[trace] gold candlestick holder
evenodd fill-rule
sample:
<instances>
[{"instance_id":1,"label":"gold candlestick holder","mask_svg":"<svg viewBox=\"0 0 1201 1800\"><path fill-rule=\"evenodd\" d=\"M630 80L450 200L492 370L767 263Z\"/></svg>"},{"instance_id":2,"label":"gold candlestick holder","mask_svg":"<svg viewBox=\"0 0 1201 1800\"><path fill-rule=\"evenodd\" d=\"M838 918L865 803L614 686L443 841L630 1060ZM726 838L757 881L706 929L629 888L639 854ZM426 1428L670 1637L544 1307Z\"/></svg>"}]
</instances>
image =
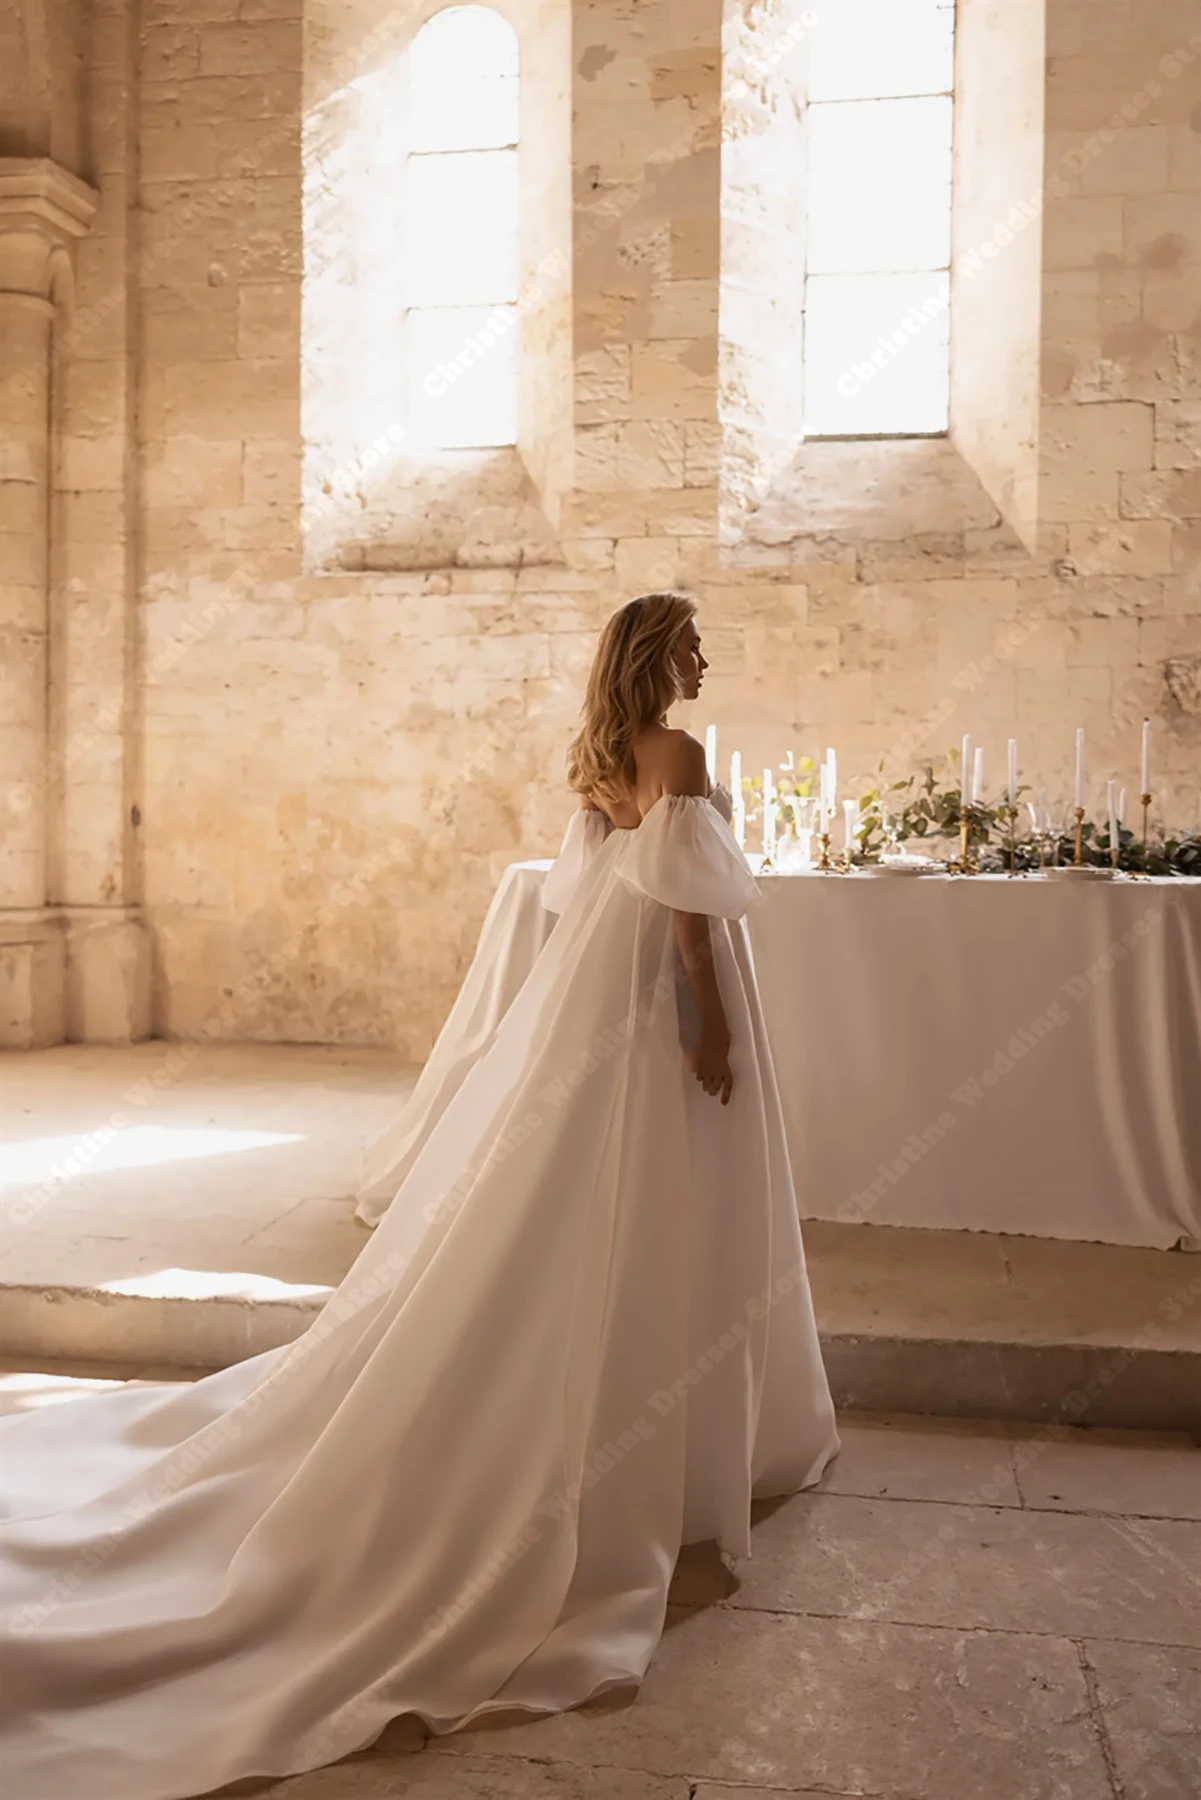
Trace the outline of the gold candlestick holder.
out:
<instances>
[{"instance_id":1,"label":"gold candlestick holder","mask_svg":"<svg viewBox=\"0 0 1201 1800\"><path fill-rule=\"evenodd\" d=\"M1009 823L1009 860L1010 874L1014 875L1017 871L1016 856L1016 823L1018 815L1018 808L1011 803L1006 810Z\"/></svg>"},{"instance_id":2,"label":"gold candlestick holder","mask_svg":"<svg viewBox=\"0 0 1201 1800\"><path fill-rule=\"evenodd\" d=\"M1137 879L1149 879L1148 856L1149 824L1149 812L1152 796L1148 791L1140 795L1143 816L1142 821L1142 867L1137 873Z\"/></svg>"},{"instance_id":3,"label":"gold candlestick holder","mask_svg":"<svg viewBox=\"0 0 1201 1800\"><path fill-rule=\"evenodd\" d=\"M819 834L820 852L818 864L819 870L829 871L831 867L830 854L830 835L827 830Z\"/></svg>"},{"instance_id":4,"label":"gold candlestick holder","mask_svg":"<svg viewBox=\"0 0 1201 1800\"><path fill-rule=\"evenodd\" d=\"M1075 825L1074 836L1074 848L1073 863L1076 868L1083 865L1083 830L1084 810L1083 806L1076 806L1074 810Z\"/></svg>"},{"instance_id":5,"label":"gold candlestick holder","mask_svg":"<svg viewBox=\"0 0 1201 1800\"><path fill-rule=\"evenodd\" d=\"M969 875L976 871L972 858L970 840L970 816L965 808L960 814L960 852L958 860L953 866L960 874Z\"/></svg>"}]
</instances>

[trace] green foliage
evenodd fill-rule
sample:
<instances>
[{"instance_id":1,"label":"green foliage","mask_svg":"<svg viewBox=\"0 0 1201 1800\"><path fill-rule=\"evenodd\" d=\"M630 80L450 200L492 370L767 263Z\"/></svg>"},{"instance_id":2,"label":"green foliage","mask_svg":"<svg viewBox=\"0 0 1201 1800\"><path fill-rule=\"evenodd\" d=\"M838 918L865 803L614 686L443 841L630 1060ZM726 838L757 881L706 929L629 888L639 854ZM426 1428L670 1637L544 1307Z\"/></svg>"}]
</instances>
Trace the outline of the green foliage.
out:
<instances>
[{"instance_id":1,"label":"green foliage","mask_svg":"<svg viewBox=\"0 0 1201 1800\"><path fill-rule=\"evenodd\" d=\"M952 750L905 779L884 782L884 760L877 765L878 784L859 796L860 822L857 834L858 860L876 862L889 845L887 826L891 823L897 843L909 845L959 839L961 812L958 751ZM969 840L982 866L1008 867L1010 854L1008 805L1004 800L994 805L978 802L968 808ZM1146 870L1148 874L1201 876L1201 835L1193 833L1147 843ZM778 794L814 800L819 792L818 764L806 756L778 783ZM1108 824L1085 819L1082 825L1082 860L1088 865L1109 866L1111 862ZM1131 873L1145 869L1141 835L1124 826L1119 833L1118 868ZM1040 867L1040 849L1037 839L1019 837L1015 847L1015 867L1030 870ZM1044 847L1047 860L1072 863L1075 853L1074 829ZM742 782L750 820L762 819L762 777L748 777ZM1018 790L1019 828L1026 824L1024 800L1032 791L1025 786ZM787 824L786 809L780 808L778 824Z\"/></svg>"}]
</instances>

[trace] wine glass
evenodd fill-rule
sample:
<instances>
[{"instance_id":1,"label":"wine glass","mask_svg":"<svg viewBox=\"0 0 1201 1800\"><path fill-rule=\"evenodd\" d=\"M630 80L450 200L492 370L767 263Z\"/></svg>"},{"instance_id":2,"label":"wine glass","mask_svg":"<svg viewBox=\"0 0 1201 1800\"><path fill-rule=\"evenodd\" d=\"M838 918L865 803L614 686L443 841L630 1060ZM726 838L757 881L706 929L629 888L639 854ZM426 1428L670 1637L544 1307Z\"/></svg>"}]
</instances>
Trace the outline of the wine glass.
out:
<instances>
[{"instance_id":1,"label":"wine glass","mask_svg":"<svg viewBox=\"0 0 1201 1800\"><path fill-rule=\"evenodd\" d=\"M797 868L810 868L812 864L811 846L813 834L813 824L814 802L806 797L794 794L787 796L787 804L793 820L793 825L797 846Z\"/></svg>"},{"instance_id":2,"label":"wine glass","mask_svg":"<svg viewBox=\"0 0 1201 1800\"><path fill-rule=\"evenodd\" d=\"M1057 800L1046 807L1048 834L1048 866L1053 868L1059 866L1060 850L1063 839L1069 836L1074 826L1075 813L1073 804L1065 800Z\"/></svg>"}]
</instances>

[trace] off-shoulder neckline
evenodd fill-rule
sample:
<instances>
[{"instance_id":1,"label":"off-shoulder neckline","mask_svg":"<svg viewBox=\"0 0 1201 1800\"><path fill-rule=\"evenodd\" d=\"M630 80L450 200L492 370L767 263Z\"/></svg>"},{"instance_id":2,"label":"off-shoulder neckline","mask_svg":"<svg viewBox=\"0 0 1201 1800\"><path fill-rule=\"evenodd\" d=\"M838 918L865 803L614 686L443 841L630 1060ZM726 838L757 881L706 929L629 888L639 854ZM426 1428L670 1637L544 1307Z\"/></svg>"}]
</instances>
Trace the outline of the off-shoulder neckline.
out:
<instances>
[{"instance_id":1,"label":"off-shoulder neckline","mask_svg":"<svg viewBox=\"0 0 1201 1800\"><path fill-rule=\"evenodd\" d=\"M687 795L661 794L642 817L637 826L620 826L610 822L613 833L633 834L641 829L664 801L679 801L697 802L712 806L713 793L724 784L715 783L713 790L709 795Z\"/></svg>"}]
</instances>

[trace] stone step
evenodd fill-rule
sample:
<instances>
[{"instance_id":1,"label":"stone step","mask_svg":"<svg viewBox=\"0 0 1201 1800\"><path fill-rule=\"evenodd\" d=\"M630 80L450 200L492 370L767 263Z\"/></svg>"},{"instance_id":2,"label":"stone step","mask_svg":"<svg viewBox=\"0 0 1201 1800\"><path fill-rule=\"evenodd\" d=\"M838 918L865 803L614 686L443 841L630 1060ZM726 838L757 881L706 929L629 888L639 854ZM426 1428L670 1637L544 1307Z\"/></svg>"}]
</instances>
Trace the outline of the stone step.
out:
<instances>
[{"instance_id":1,"label":"stone step","mask_svg":"<svg viewBox=\"0 0 1201 1800\"><path fill-rule=\"evenodd\" d=\"M251 1297L225 1291L198 1296L184 1293L120 1293L109 1288L33 1283L0 1287L0 1360L38 1365L45 1360L133 1366L151 1364L188 1371L217 1369L287 1343L302 1333L321 1309L326 1293Z\"/></svg>"},{"instance_id":2,"label":"stone step","mask_svg":"<svg viewBox=\"0 0 1201 1800\"><path fill-rule=\"evenodd\" d=\"M289 1341L303 1330L370 1240L352 1214L364 1147L394 1122L416 1073L391 1053L333 1046L183 1045L150 1042L129 1047L65 1046L5 1063L5 1106L11 1163L0 1257L0 1358L212 1369ZM1201 1403L1201 1255L960 1231L904 1229L808 1220L803 1231L816 1312L834 1392L842 1406L879 1411L1196 1430ZM129 1113L128 1126L115 1132L105 1122Z\"/></svg>"},{"instance_id":3,"label":"stone step","mask_svg":"<svg viewBox=\"0 0 1201 1800\"><path fill-rule=\"evenodd\" d=\"M1170 1351L1061 1342L1038 1345L1020 1342L871 1335L828 1335L820 1334L831 1389L838 1407L856 1411L902 1411L918 1415L1148 1430L1201 1431L1201 1350Z\"/></svg>"},{"instance_id":4,"label":"stone step","mask_svg":"<svg viewBox=\"0 0 1201 1800\"><path fill-rule=\"evenodd\" d=\"M915 1330L912 1318L886 1317L877 1304L872 1318L846 1330L845 1306L823 1305L820 1276L815 1273L821 1341L836 1405L856 1411L1201 1432L1201 1343L1152 1344L1143 1332L1096 1342L1044 1333L1035 1340L1016 1317L981 1331ZM0 1358L37 1364L44 1359L121 1366L150 1364L187 1371L215 1369L289 1342L307 1327L322 1306L326 1294L126 1293L87 1287L28 1285L0 1289Z\"/></svg>"}]
</instances>

